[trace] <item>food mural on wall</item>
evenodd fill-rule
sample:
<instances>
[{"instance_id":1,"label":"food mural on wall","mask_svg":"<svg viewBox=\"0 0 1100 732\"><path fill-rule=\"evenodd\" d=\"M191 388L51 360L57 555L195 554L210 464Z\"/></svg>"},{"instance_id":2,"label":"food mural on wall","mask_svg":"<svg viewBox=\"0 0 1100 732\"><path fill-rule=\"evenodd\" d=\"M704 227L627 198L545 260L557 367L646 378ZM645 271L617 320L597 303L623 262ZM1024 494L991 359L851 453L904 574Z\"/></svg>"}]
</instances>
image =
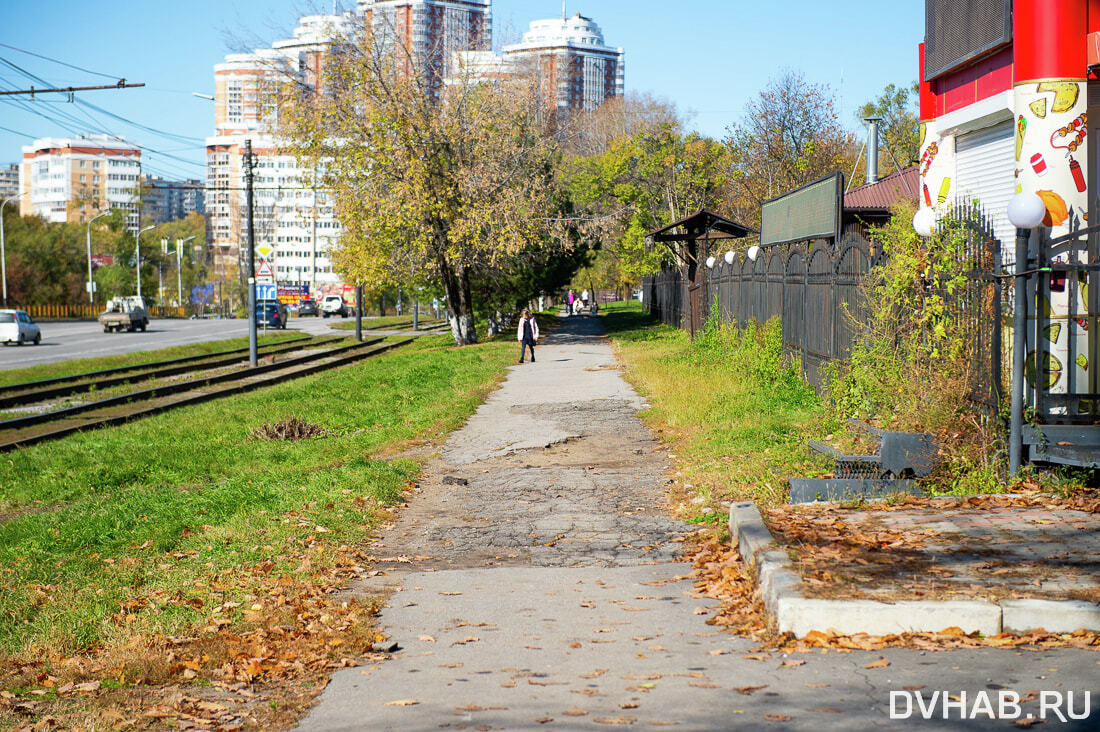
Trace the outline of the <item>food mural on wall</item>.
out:
<instances>
[{"instance_id":1,"label":"food mural on wall","mask_svg":"<svg viewBox=\"0 0 1100 732\"><path fill-rule=\"evenodd\" d=\"M1085 84L1077 80L1042 80L1017 83L1015 87L1015 120L1016 192L1032 191L1043 200L1047 212L1043 222L1051 239L1088 226L1087 176L1085 172L1087 116L1085 110ZM1055 393L1067 393L1069 369L1075 369L1075 391L1088 392L1088 335L1084 319L1069 323L1069 297L1076 291L1076 314L1086 313L1085 286L1068 287L1068 278L1052 276L1049 298L1035 292L1035 278L1029 278L1029 296L1036 306L1031 314L1032 322L1040 312L1050 323L1040 335L1041 344L1036 343L1034 324L1030 327L1026 373L1028 383L1034 388L1039 385ZM1054 259L1065 262L1068 255L1062 253Z\"/></svg>"},{"instance_id":2,"label":"food mural on wall","mask_svg":"<svg viewBox=\"0 0 1100 732\"><path fill-rule=\"evenodd\" d=\"M920 124L920 157L921 205L925 207L938 208L951 199L954 193L952 180L955 172L955 147L953 135L938 135L936 121L927 121Z\"/></svg>"}]
</instances>

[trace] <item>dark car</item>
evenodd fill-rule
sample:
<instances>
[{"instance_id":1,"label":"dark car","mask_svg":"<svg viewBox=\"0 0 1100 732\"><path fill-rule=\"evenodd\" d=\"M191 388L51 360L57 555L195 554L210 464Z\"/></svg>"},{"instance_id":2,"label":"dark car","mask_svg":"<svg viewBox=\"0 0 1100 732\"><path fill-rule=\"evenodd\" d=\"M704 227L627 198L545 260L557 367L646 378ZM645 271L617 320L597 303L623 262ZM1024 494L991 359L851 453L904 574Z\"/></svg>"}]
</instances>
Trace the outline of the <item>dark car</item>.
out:
<instances>
[{"instance_id":1,"label":"dark car","mask_svg":"<svg viewBox=\"0 0 1100 732\"><path fill-rule=\"evenodd\" d=\"M299 302L298 311L299 316L311 316L318 317L320 312L316 302L311 299L304 299Z\"/></svg>"},{"instance_id":2,"label":"dark car","mask_svg":"<svg viewBox=\"0 0 1100 732\"><path fill-rule=\"evenodd\" d=\"M288 310L285 304L278 301L266 300L257 302L256 307L256 323L260 326L272 328L281 328L285 330L288 318Z\"/></svg>"}]
</instances>

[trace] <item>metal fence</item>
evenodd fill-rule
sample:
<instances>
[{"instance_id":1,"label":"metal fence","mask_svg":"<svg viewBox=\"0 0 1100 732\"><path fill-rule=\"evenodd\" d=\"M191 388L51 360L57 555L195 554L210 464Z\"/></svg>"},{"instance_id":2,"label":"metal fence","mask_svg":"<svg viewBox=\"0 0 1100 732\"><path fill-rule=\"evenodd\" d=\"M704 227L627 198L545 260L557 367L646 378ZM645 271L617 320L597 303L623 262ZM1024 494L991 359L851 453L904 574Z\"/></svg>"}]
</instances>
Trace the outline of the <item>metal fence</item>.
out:
<instances>
[{"instance_id":1,"label":"metal fence","mask_svg":"<svg viewBox=\"0 0 1100 732\"><path fill-rule=\"evenodd\" d=\"M872 267L885 262L881 249L865 238L862 226L850 226L835 247L830 239L763 248L755 262L740 254L730 263L719 257L700 283L688 283L679 268L670 267L644 280L644 302L652 314L666 324L690 330L689 293L695 287L705 302L716 306L721 321L743 328L751 319L763 324L775 316L781 319L785 350L800 357L805 379L819 388L824 385L826 364L846 359L869 313L862 287ZM950 292L927 287L927 295L943 296L952 325L963 330L971 365L972 399L992 411L999 402L1002 384L1001 332L1002 302L1000 242L992 235L992 224L976 205L968 204L951 209L950 217L966 222L966 236L954 238L958 249L953 255L964 263L965 285Z\"/></svg>"},{"instance_id":2,"label":"metal fence","mask_svg":"<svg viewBox=\"0 0 1100 732\"><path fill-rule=\"evenodd\" d=\"M783 343L789 352L800 355L805 377L819 387L824 379L823 368L826 363L847 357L856 330L852 318L863 318L866 310L859 293L859 284L874 262L868 243L855 233L843 237L840 247L834 247L826 240L766 248L754 262L743 255L735 256L731 264L719 257L715 266L707 271L702 287L703 302L715 304L721 321L743 328L751 319L763 324L775 316L782 319ZM654 315L670 326L686 327L689 314L686 307L688 287L679 269L669 268L644 280L644 301Z\"/></svg>"}]
</instances>

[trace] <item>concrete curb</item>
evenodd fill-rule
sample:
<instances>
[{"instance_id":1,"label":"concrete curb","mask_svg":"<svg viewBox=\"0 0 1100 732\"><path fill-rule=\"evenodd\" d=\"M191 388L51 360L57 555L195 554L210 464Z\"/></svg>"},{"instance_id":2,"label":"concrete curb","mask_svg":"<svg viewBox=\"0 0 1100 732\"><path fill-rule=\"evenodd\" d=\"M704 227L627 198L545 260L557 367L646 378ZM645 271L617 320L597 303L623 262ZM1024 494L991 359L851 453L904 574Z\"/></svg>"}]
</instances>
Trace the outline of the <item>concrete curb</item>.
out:
<instances>
[{"instance_id":1,"label":"concrete curb","mask_svg":"<svg viewBox=\"0 0 1100 732\"><path fill-rule=\"evenodd\" d=\"M753 502L736 502L730 505L729 528L744 561L754 570L766 609L775 620L778 630L803 637L812 630L831 631L846 635L861 633L881 635L909 632L937 632L949 627L958 627L968 633L976 631L988 636L1004 632L1022 633L1041 628L1053 633L1069 633L1079 629L1100 630L1100 605L1081 601L1056 601L1032 599L1004 600L998 603L982 601L902 601L891 603L868 600L831 600L805 597L801 591L801 579L793 569L787 553L779 548Z\"/></svg>"}]
</instances>

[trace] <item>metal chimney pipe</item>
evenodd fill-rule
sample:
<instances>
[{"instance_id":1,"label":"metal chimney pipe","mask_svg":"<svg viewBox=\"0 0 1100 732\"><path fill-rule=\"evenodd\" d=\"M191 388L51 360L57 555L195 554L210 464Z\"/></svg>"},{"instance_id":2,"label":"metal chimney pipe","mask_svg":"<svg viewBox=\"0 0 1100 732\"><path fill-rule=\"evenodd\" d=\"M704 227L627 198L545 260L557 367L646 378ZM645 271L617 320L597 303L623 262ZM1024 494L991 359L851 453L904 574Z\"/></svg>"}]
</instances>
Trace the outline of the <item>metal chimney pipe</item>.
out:
<instances>
[{"instance_id":1,"label":"metal chimney pipe","mask_svg":"<svg viewBox=\"0 0 1100 732\"><path fill-rule=\"evenodd\" d=\"M878 159L879 155L878 140L878 124L881 120L881 117L868 117L863 119L868 125L867 157L866 180L867 183L874 183L878 181Z\"/></svg>"}]
</instances>

